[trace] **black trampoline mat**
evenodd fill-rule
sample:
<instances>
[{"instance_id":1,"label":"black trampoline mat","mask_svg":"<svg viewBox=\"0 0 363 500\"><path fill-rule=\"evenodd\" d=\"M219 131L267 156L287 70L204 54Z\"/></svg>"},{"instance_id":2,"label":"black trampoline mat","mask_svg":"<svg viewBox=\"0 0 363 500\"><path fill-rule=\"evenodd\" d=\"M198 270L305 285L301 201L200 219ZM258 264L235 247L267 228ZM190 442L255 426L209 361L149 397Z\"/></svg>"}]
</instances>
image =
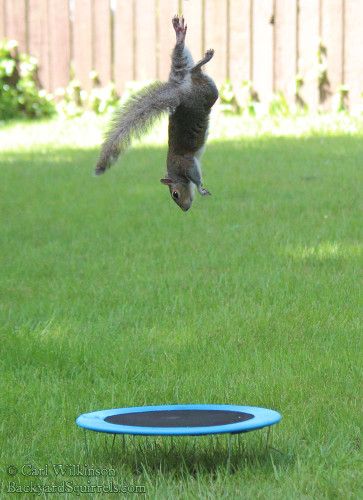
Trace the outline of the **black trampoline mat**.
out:
<instances>
[{"instance_id":1,"label":"black trampoline mat","mask_svg":"<svg viewBox=\"0 0 363 500\"><path fill-rule=\"evenodd\" d=\"M191 410L166 410L146 411L123 413L109 416L104 419L106 422L118 425L146 427L205 427L218 426L237 423L252 419L254 415L244 412L221 410L205 410L193 409Z\"/></svg>"}]
</instances>

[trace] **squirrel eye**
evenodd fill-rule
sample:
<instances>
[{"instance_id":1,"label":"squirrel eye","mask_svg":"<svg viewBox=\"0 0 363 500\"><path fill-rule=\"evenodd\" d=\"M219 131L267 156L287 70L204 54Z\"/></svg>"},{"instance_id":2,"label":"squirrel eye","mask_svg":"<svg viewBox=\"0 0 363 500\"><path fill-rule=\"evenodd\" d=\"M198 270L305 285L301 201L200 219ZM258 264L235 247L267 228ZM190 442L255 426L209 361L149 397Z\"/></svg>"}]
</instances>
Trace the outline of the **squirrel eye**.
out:
<instances>
[{"instance_id":1,"label":"squirrel eye","mask_svg":"<svg viewBox=\"0 0 363 500\"><path fill-rule=\"evenodd\" d=\"M177 191L173 191L172 194L172 195L174 199L178 199L179 197L179 193Z\"/></svg>"}]
</instances>

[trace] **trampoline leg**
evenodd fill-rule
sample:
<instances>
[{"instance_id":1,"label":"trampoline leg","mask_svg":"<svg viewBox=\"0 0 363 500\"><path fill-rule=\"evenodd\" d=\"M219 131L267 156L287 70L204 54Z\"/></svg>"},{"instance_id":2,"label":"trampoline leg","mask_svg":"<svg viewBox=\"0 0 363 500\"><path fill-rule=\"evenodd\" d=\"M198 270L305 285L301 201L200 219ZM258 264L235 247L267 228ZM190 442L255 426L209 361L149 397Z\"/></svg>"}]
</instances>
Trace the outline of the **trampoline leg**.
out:
<instances>
[{"instance_id":1,"label":"trampoline leg","mask_svg":"<svg viewBox=\"0 0 363 500\"><path fill-rule=\"evenodd\" d=\"M87 436L87 432L88 431L84 430L84 438L85 446L86 454L88 457L88 447Z\"/></svg>"},{"instance_id":2,"label":"trampoline leg","mask_svg":"<svg viewBox=\"0 0 363 500\"><path fill-rule=\"evenodd\" d=\"M122 434L122 451L124 455L125 453L126 446L125 443L125 436L126 435Z\"/></svg>"},{"instance_id":3,"label":"trampoline leg","mask_svg":"<svg viewBox=\"0 0 363 500\"><path fill-rule=\"evenodd\" d=\"M269 426L267 431L266 444L266 451L267 453L269 449L270 439L271 431L271 427Z\"/></svg>"},{"instance_id":4,"label":"trampoline leg","mask_svg":"<svg viewBox=\"0 0 363 500\"><path fill-rule=\"evenodd\" d=\"M231 459L232 443L232 434L228 434L228 451L227 468L228 473L230 470Z\"/></svg>"},{"instance_id":5,"label":"trampoline leg","mask_svg":"<svg viewBox=\"0 0 363 500\"><path fill-rule=\"evenodd\" d=\"M116 435L117 434L113 434L113 438L111 446L111 453L112 453L115 441Z\"/></svg>"},{"instance_id":6,"label":"trampoline leg","mask_svg":"<svg viewBox=\"0 0 363 500\"><path fill-rule=\"evenodd\" d=\"M165 443L166 449L166 453L169 458L172 454L174 447L174 445L173 436L170 437L170 442L166 441L166 445Z\"/></svg>"}]
</instances>

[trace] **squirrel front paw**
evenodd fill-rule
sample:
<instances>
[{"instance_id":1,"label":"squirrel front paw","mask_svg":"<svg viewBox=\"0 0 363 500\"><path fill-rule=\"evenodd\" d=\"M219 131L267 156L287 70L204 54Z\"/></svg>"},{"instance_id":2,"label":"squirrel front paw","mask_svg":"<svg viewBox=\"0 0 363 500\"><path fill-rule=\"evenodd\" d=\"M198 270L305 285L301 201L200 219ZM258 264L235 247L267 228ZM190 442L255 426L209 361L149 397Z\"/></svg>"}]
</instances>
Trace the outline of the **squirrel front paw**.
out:
<instances>
[{"instance_id":1,"label":"squirrel front paw","mask_svg":"<svg viewBox=\"0 0 363 500\"><path fill-rule=\"evenodd\" d=\"M201 186L199 187L198 188L198 192L203 196L207 196L212 194L206 189Z\"/></svg>"}]
</instances>

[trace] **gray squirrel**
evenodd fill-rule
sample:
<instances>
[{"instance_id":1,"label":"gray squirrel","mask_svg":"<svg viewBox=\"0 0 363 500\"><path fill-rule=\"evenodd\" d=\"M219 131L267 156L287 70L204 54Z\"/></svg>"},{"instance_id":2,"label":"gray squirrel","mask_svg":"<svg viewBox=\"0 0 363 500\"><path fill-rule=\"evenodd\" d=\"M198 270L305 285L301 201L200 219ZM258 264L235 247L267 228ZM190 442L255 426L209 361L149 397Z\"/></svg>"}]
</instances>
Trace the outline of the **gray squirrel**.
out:
<instances>
[{"instance_id":1,"label":"gray squirrel","mask_svg":"<svg viewBox=\"0 0 363 500\"><path fill-rule=\"evenodd\" d=\"M140 138L161 114L169 111L167 174L160 182L168 186L172 198L182 210L187 211L192 206L195 185L202 196L210 195L209 191L203 187L200 161L205 145L207 135L210 110L218 97L218 91L212 79L202 72L202 67L214 56L214 50L208 50L199 62L195 64L189 51L185 46L185 39L187 28L183 17L174 16L172 22L176 35L176 43L172 55L172 63L169 79L166 83L158 82L150 85L127 101L116 114L101 150L95 173L99 176L116 161L118 157L129 145L133 137Z\"/></svg>"}]
</instances>

